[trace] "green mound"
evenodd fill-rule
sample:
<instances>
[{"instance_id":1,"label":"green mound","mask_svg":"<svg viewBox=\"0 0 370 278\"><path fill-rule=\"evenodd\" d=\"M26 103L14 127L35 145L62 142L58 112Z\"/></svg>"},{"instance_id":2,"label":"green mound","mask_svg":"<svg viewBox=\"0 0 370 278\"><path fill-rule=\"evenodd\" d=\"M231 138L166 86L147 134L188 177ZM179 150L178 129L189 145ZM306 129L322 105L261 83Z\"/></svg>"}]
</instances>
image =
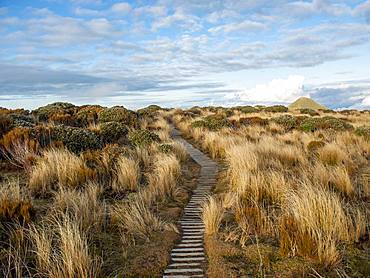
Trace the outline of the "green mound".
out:
<instances>
[{"instance_id":1,"label":"green mound","mask_svg":"<svg viewBox=\"0 0 370 278\"><path fill-rule=\"evenodd\" d=\"M309 98L305 97L301 97L288 106L288 108L293 110L298 109L311 109L316 110L320 109L324 110L328 109L324 106L319 104L313 100Z\"/></svg>"}]
</instances>

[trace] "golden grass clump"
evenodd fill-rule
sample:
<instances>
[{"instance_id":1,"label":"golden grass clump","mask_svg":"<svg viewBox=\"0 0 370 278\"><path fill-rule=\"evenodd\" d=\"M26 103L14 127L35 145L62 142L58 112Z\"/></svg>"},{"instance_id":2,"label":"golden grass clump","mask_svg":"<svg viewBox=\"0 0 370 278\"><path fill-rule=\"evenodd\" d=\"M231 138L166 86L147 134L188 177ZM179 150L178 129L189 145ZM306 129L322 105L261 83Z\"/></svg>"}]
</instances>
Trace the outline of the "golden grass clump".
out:
<instances>
[{"instance_id":1,"label":"golden grass clump","mask_svg":"<svg viewBox=\"0 0 370 278\"><path fill-rule=\"evenodd\" d=\"M88 232L94 232L101 229L104 218L104 204L99 199L102 192L102 187L92 182L91 182L85 186L83 190L79 191L75 189L70 189L60 188L58 192L55 193L53 207L49 214L52 218L57 216L61 218L61 219L68 218L74 221L78 226L81 231Z\"/></svg>"},{"instance_id":2,"label":"golden grass clump","mask_svg":"<svg viewBox=\"0 0 370 278\"><path fill-rule=\"evenodd\" d=\"M186 160L188 156L187 150L186 150L185 146L181 143L177 141L173 141L171 144L172 148L173 148L173 152L179 161L182 162L186 161Z\"/></svg>"},{"instance_id":3,"label":"golden grass clump","mask_svg":"<svg viewBox=\"0 0 370 278\"><path fill-rule=\"evenodd\" d=\"M219 230L223 217L224 213L224 209L220 200L219 200L214 197L209 197L207 201L203 206L202 211L202 218L205 228L205 234L210 235L214 235L215 233L216 235Z\"/></svg>"},{"instance_id":4,"label":"golden grass clump","mask_svg":"<svg viewBox=\"0 0 370 278\"><path fill-rule=\"evenodd\" d=\"M181 173L181 169L180 164L176 157L173 155L158 154L154 161L154 168L152 172L148 175L149 185L148 190L153 194L151 195L156 197L153 199L155 199L164 201L168 199L175 199L178 188L178 181Z\"/></svg>"},{"instance_id":5,"label":"golden grass clump","mask_svg":"<svg viewBox=\"0 0 370 278\"><path fill-rule=\"evenodd\" d=\"M88 248L88 241L86 235L79 230L78 224L67 218L57 220L49 226L44 225L39 227L35 227L31 228L29 236L34 249L34 253L36 258L36 267L38 272L47 277L66 278L99 277L101 265L101 261L93 257Z\"/></svg>"},{"instance_id":6,"label":"golden grass clump","mask_svg":"<svg viewBox=\"0 0 370 278\"><path fill-rule=\"evenodd\" d=\"M65 149L50 149L52 150L45 151L31 170L30 174L29 185L30 189L36 193L41 194L46 194L50 192L50 190L64 186L74 188L84 183L94 176L94 172L85 165L85 163L81 157L77 156Z\"/></svg>"},{"instance_id":7,"label":"golden grass clump","mask_svg":"<svg viewBox=\"0 0 370 278\"><path fill-rule=\"evenodd\" d=\"M334 143L331 143L327 144L318 150L318 156L319 158L324 164L329 165L338 165L344 162L346 158L346 153L342 150L340 146Z\"/></svg>"},{"instance_id":8,"label":"golden grass clump","mask_svg":"<svg viewBox=\"0 0 370 278\"><path fill-rule=\"evenodd\" d=\"M0 221L8 222L9 221L17 222L18 221L25 223L30 222L33 211L33 206L30 197L22 189L18 181L10 181L7 183L0 184Z\"/></svg>"},{"instance_id":9,"label":"golden grass clump","mask_svg":"<svg viewBox=\"0 0 370 278\"><path fill-rule=\"evenodd\" d=\"M351 239L349 222L341 203L340 199L334 194L322 189L313 187L307 183L303 183L297 191L291 191L287 196L283 206L284 214L281 219L280 232L280 246L283 253L296 253L303 256L316 258L321 263L326 266L334 266L340 261L340 255L336 245L340 241L350 241Z\"/></svg>"},{"instance_id":10,"label":"golden grass clump","mask_svg":"<svg viewBox=\"0 0 370 278\"><path fill-rule=\"evenodd\" d=\"M128 235L135 238L139 238L149 240L153 232L158 231L170 230L177 231L175 226L166 222L162 220L151 211L147 203L141 196L137 196L137 197L127 204L122 203L114 206L111 212L112 222L117 225L121 232L121 236L124 238Z\"/></svg>"},{"instance_id":11,"label":"golden grass clump","mask_svg":"<svg viewBox=\"0 0 370 278\"><path fill-rule=\"evenodd\" d=\"M132 159L122 156L116 162L115 171L115 179L112 184L112 188L114 192L120 192L128 190L129 191L137 191L140 179L140 170L138 162Z\"/></svg>"}]
</instances>

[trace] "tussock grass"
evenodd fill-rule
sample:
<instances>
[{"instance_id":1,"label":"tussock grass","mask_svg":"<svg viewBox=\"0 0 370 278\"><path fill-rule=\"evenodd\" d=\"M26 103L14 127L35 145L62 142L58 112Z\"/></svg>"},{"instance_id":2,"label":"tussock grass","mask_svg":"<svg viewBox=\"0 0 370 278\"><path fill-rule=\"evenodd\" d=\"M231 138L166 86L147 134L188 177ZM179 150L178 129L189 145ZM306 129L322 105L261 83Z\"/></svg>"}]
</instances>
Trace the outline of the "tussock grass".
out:
<instances>
[{"instance_id":1,"label":"tussock grass","mask_svg":"<svg viewBox=\"0 0 370 278\"><path fill-rule=\"evenodd\" d=\"M338 165L343 163L346 157L346 155L344 151L340 148L340 146L334 143L329 143L331 144L326 144L324 147L319 149L318 152L319 159L325 164L328 165Z\"/></svg>"},{"instance_id":2,"label":"tussock grass","mask_svg":"<svg viewBox=\"0 0 370 278\"><path fill-rule=\"evenodd\" d=\"M202 209L202 219L204 223L205 229L205 234L210 235L218 234L217 233L220 227L224 212L224 209L222 205L221 201L220 201L213 197L209 197L208 201L205 203Z\"/></svg>"},{"instance_id":3,"label":"tussock grass","mask_svg":"<svg viewBox=\"0 0 370 278\"><path fill-rule=\"evenodd\" d=\"M112 188L114 192L119 192L128 190L131 191L137 191L140 179L140 171L139 164L135 160L122 156L116 161L115 174L116 178L112 184Z\"/></svg>"},{"instance_id":4,"label":"tussock grass","mask_svg":"<svg viewBox=\"0 0 370 278\"><path fill-rule=\"evenodd\" d=\"M150 192L154 199L164 201L168 199L175 199L178 188L177 186L181 171L180 163L174 155L170 155L158 154L155 159L154 163L155 167L148 177L149 183L147 190Z\"/></svg>"},{"instance_id":5,"label":"tussock grass","mask_svg":"<svg viewBox=\"0 0 370 278\"><path fill-rule=\"evenodd\" d=\"M171 144L172 148L173 148L173 152L179 161L182 162L186 161L188 155L187 151L185 147L182 143L175 141L174 140Z\"/></svg>"},{"instance_id":6,"label":"tussock grass","mask_svg":"<svg viewBox=\"0 0 370 278\"><path fill-rule=\"evenodd\" d=\"M32 202L30 197L21 187L18 181L9 181L0 185L0 220L6 222L10 221L17 222L17 221L24 222L29 222L31 219L33 208Z\"/></svg>"},{"instance_id":7,"label":"tussock grass","mask_svg":"<svg viewBox=\"0 0 370 278\"><path fill-rule=\"evenodd\" d=\"M177 231L175 226L166 222L162 220L151 211L146 200L139 196L128 204L119 204L113 207L112 213L112 221L117 225L120 230L122 234L123 240L126 241L127 234L128 235L135 238L141 238L149 241L153 232L158 231L170 230Z\"/></svg>"},{"instance_id":8,"label":"tussock grass","mask_svg":"<svg viewBox=\"0 0 370 278\"><path fill-rule=\"evenodd\" d=\"M294 130L286 130L272 123L267 126L237 126L210 132L200 128L191 128L191 122L200 119L195 117L191 119L177 116L177 120L183 132L189 135L215 158L224 158L227 164L226 189L220 190L224 203L218 205L233 216L230 226L222 227L220 232L210 232L223 235L224 240L237 242L243 246L253 238L269 236L278 240L282 254L305 257L328 268L339 266L343 251L343 246L363 240L369 225L368 210L363 207L369 195L368 169L369 141L349 131L336 131L320 130L310 133ZM264 112L248 115L268 118L276 115ZM307 147L310 142L324 142L313 151ZM245 115L241 113L235 113L228 119L237 121ZM210 230L220 230L219 226ZM212 210L217 211L215 203ZM219 198L215 195L214 200Z\"/></svg>"},{"instance_id":9,"label":"tussock grass","mask_svg":"<svg viewBox=\"0 0 370 278\"><path fill-rule=\"evenodd\" d=\"M283 206L284 214L281 221L280 232L280 246L283 252L296 252L301 255L311 257L317 257L318 261L327 266L334 266L339 262L340 256L337 246L339 241L351 241L350 229L351 227L339 197L333 193L313 186L304 182L297 191L291 191L287 196Z\"/></svg>"},{"instance_id":10,"label":"tussock grass","mask_svg":"<svg viewBox=\"0 0 370 278\"><path fill-rule=\"evenodd\" d=\"M68 218L74 221L78 226L80 230L87 233L92 232L92 233L101 230L104 217L104 208L105 204L100 201L100 196L102 192L102 187L92 182L85 186L84 191L80 191L73 189L60 188L58 192L55 193L53 207L49 215L53 218L57 216L61 218L61 219Z\"/></svg>"},{"instance_id":11,"label":"tussock grass","mask_svg":"<svg viewBox=\"0 0 370 278\"><path fill-rule=\"evenodd\" d=\"M62 186L74 188L81 185L94 176L93 171L87 167L81 157L77 156L65 149L50 149L52 150L45 151L43 155L32 169L30 175L29 186L31 190L38 194L47 194L52 190Z\"/></svg>"},{"instance_id":12,"label":"tussock grass","mask_svg":"<svg viewBox=\"0 0 370 278\"><path fill-rule=\"evenodd\" d=\"M54 223L50 223L52 228L44 226L36 227L32 227L29 234L30 240L33 246L36 259L36 267L39 273L47 277L67 278L78 277L99 277L101 265L100 261L92 256L89 250L87 236L79 230L79 225L68 218L56 219Z\"/></svg>"}]
</instances>

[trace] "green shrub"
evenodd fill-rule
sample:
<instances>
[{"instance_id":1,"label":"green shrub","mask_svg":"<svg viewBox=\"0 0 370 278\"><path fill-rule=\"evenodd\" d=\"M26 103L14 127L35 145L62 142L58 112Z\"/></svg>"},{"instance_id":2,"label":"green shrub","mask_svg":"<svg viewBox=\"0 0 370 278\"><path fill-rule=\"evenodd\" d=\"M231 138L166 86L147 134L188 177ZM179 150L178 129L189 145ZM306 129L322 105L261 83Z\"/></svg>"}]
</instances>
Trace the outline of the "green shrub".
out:
<instances>
[{"instance_id":1,"label":"green shrub","mask_svg":"<svg viewBox=\"0 0 370 278\"><path fill-rule=\"evenodd\" d=\"M259 111L258 109L252 106L242 106L238 109L242 112L245 113L255 113Z\"/></svg>"},{"instance_id":2,"label":"green shrub","mask_svg":"<svg viewBox=\"0 0 370 278\"><path fill-rule=\"evenodd\" d=\"M216 131L224 127L229 127L231 126L231 122L223 115L219 114L214 115L208 116L201 120L194 121L191 125L194 128L199 127L203 127L213 131Z\"/></svg>"},{"instance_id":3,"label":"green shrub","mask_svg":"<svg viewBox=\"0 0 370 278\"><path fill-rule=\"evenodd\" d=\"M5 115L1 114L0 117L0 138L14 127L14 122L12 118L8 115Z\"/></svg>"},{"instance_id":4,"label":"green shrub","mask_svg":"<svg viewBox=\"0 0 370 278\"><path fill-rule=\"evenodd\" d=\"M366 138L370 138L370 127L368 126L360 126L362 127L357 127L355 130L355 134L359 136L364 136Z\"/></svg>"},{"instance_id":5,"label":"green shrub","mask_svg":"<svg viewBox=\"0 0 370 278\"><path fill-rule=\"evenodd\" d=\"M165 153L167 154L172 152L173 150L173 146L169 144L160 144L159 146L158 144L158 149L160 152Z\"/></svg>"},{"instance_id":6,"label":"green shrub","mask_svg":"<svg viewBox=\"0 0 370 278\"><path fill-rule=\"evenodd\" d=\"M269 120L258 117L248 117L244 118L240 118L239 120L239 124L242 125L255 125L266 126L268 123L268 121Z\"/></svg>"},{"instance_id":7,"label":"green shrub","mask_svg":"<svg viewBox=\"0 0 370 278\"><path fill-rule=\"evenodd\" d=\"M64 122L65 124L67 117L69 122L70 121L72 116L75 112L77 108L76 106L70 103L58 102L56 102L39 108L33 111L33 113L37 116L40 121L44 121L53 120L56 122Z\"/></svg>"},{"instance_id":8,"label":"green shrub","mask_svg":"<svg viewBox=\"0 0 370 278\"><path fill-rule=\"evenodd\" d=\"M105 122L100 124L100 134L104 143L111 143L116 142L123 137L128 134L128 129L125 124L124 124L120 122Z\"/></svg>"},{"instance_id":9,"label":"green shrub","mask_svg":"<svg viewBox=\"0 0 370 278\"><path fill-rule=\"evenodd\" d=\"M79 153L86 150L91 149L97 149L101 147L101 140L98 135L87 129L71 127L63 125L58 125L53 129L52 134L52 138L53 140L62 142L69 150L75 153Z\"/></svg>"},{"instance_id":10,"label":"green shrub","mask_svg":"<svg viewBox=\"0 0 370 278\"><path fill-rule=\"evenodd\" d=\"M312 132L319 129L323 129L344 130L348 130L353 129L353 126L344 121L344 120L328 116L324 116L326 117L318 118L308 118L302 121L300 125L300 129L306 132Z\"/></svg>"},{"instance_id":11,"label":"green shrub","mask_svg":"<svg viewBox=\"0 0 370 278\"><path fill-rule=\"evenodd\" d=\"M151 117L156 115L158 110L162 110L162 108L160 106L156 105L150 105L144 108L140 108L142 109L137 110L137 114L140 116L145 117Z\"/></svg>"},{"instance_id":12,"label":"green shrub","mask_svg":"<svg viewBox=\"0 0 370 278\"><path fill-rule=\"evenodd\" d=\"M119 106L116 106L111 108L107 108L99 112L98 116L99 122L120 122L125 124L131 127L137 127L138 123L138 118L136 113L123 107Z\"/></svg>"},{"instance_id":13,"label":"green shrub","mask_svg":"<svg viewBox=\"0 0 370 278\"><path fill-rule=\"evenodd\" d=\"M29 129L29 133L30 137L31 138L39 143L40 147L44 148L50 145L52 141L52 137L53 127L42 125L37 125Z\"/></svg>"},{"instance_id":14,"label":"green shrub","mask_svg":"<svg viewBox=\"0 0 370 278\"><path fill-rule=\"evenodd\" d=\"M20 114L11 114L9 115L12 119L15 127L31 127L35 126L35 122L34 118L30 115Z\"/></svg>"},{"instance_id":15,"label":"green shrub","mask_svg":"<svg viewBox=\"0 0 370 278\"><path fill-rule=\"evenodd\" d=\"M318 116L319 114L318 112L312 109L308 108L302 108L304 109L300 109L300 113L303 114L307 114L311 116Z\"/></svg>"},{"instance_id":16,"label":"green shrub","mask_svg":"<svg viewBox=\"0 0 370 278\"><path fill-rule=\"evenodd\" d=\"M298 123L297 119L293 116L289 115L282 115L280 116L272 119L272 120L277 123L283 126L285 129L290 130L296 127Z\"/></svg>"},{"instance_id":17,"label":"green shrub","mask_svg":"<svg viewBox=\"0 0 370 278\"><path fill-rule=\"evenodd\" d=\"M274 106L269 106L262 109L267 112L279 113L288 112L288 108L282 105L272 105Z\"/></svg>"},{"instance_id":18,"label":"green shrub","mask_svg":"<svg viewBox=\"0 0 370 278\"><path fill-rule=\"evenodd\" d=\"M329 109L317 109L320 111L327 114L328 113L338 113L336 111Z\"/></svg>"},{"instance_id":19,"label":"green shrub","mask_svg":"<svg viewBox=\"0 0 370 278\"><path fill-rule=\"evenodd\" d=\"M145 146L150 144L154 142L159 142L160 140L159 136L156 134L147 130L136 130L129 133L128 138L131 144L135 146Z\"/></svg>"},{"instance_id":20,"label":"green shrub","mask_svg":"<svg viewBox=\"0 0 370 278\"><path fill-rule=\"evenodd\" d=\"M98 116L99 112L106 108L103 107L98 105L87 105L85 106L81 106L76 114L76 121L78 122L79 126L86 126L90 124L96 123L98 119Z\"/></svg>"}]
</instances>

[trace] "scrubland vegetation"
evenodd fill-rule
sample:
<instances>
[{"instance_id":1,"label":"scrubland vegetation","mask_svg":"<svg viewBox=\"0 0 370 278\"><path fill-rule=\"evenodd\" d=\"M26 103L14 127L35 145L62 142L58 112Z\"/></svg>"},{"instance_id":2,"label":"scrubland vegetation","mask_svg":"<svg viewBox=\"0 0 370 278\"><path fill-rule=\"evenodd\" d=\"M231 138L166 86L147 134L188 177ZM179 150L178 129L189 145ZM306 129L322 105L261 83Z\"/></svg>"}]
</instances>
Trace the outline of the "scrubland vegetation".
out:
<instances>
[{"instance_id":1,"label":"scrubland vegetation","mask_svg":"<svg viewBox=\"0 0 370 278\"><path fill-rule=\"evenodd\" d=\"M78 107L68 103L54 103L32 111L0 109L1 150L0 221L0 277L159 277L168 263L170 250L179 235L175 223L187 201L198 167L189 161L183 145L170 139L170 128L159 107L151 106L135 112L122 107L105 108L98 106L86 106Z\"/></svg>"},{"instance_id":2,"label":"scrubland vegetation","mask_svg":"<svg viewBox=\"0 0 370 278\"><path fill-rule=\"evenodd\" d=\"M224 166L215 189L203 207L209 277L252 277L257 276L300 277L304 276L325 277L368 277L370 273L369 261L370 199L370 111L343 111L299 109L292 111L283 106L248 106L229 108L213 107L182 109L164 109L153 105L135 112L120 106L110 108L88 105L79 107L68 103L54 103L32 111L0 109L0 160L1 164L0 189L0 276L9 277L160 277L169 261L169 252L180 235L176 223L195 183L199 168L188 156L183 145L171 139L169 122L173 122L186 138Z\"/></svg>"},{"instance_id":3,"label":"scrubland vegetation","mask_svg":"<svg viewBox=\"0 0 370 278\"><path fill-rule=\"evenodd\" d=\"M231 108L213 107L171 111L172 118L176 126L195 144L225 166L213 195L204 206L203 219L205 224L206 246L209 262L208 276L213 277L234 277L259 276L300 277L304 276L325 277L368 277L370 273L370 247L369 243L370 215L369 203L370 191L369 183L370 171L370 115L369 111L343 111L299 109L291 111L282 106L264 107L245 106Z\"/></svg>"}]
</instances>

